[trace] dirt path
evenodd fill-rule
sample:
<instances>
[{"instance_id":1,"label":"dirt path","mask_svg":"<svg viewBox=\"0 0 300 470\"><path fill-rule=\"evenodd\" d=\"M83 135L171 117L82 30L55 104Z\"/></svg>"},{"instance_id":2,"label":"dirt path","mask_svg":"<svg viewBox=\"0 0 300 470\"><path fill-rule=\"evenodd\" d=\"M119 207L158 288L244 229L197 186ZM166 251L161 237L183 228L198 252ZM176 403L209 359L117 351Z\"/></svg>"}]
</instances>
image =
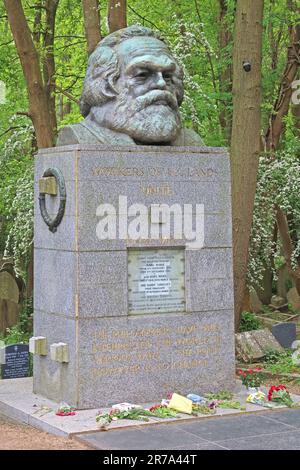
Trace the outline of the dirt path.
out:
<instances>
[{"instance_id":1,"label":"dirt path","mask_svg":"<svg viewBox=\"0 0 300 470\"><path fill-rule=\"evenodd\" d=\"M0 416L0 450L91 450L90 448L74 440L55 436L41 431L26 425L21 424L17 424L14 422L1 415Z\"/></svg>"}]
</instances>

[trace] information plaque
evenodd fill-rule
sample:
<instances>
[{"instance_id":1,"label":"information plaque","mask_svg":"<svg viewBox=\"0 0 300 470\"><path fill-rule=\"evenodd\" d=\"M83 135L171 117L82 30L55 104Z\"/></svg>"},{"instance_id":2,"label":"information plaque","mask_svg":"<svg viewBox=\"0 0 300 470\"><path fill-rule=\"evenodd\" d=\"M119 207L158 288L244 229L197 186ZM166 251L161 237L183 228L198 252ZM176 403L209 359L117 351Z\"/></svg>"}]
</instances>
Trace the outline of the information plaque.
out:
<instances>
[{"instance_id":1,"label":"information plaque","mask_svg":"<svg viewBox=\"0 0 300 470\"><path fill-rule=\"evenodd\" d=\"M3 364L1 364L1 378L6 379L21 378L28 377L29 373L29 348L28 344L15 344L4 347L1 353Z\"/></svg>"},{"instance_id":2,"label":"information plaque","mask_svg":"<svg viewBox=\"0 0 300 470\"><path fill-rule=\"evenodd\" d=\"M129 302L129 314L163 313L166 312L180 312L185 311L185 264L184 249L147 249L143 250L128 250L128 280Z\"/></svg>"}]
</instances>

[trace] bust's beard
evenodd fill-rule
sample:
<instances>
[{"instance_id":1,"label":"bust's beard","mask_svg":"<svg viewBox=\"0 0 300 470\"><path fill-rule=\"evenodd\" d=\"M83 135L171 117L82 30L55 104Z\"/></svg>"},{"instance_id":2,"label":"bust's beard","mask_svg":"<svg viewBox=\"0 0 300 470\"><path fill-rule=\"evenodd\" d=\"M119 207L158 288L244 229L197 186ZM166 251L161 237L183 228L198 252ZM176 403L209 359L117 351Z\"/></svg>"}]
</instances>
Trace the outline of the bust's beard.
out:
<instances>
[{"instance_id":1,"label":"bust's beard","mask_svg":"<svg viewBox=\"0 0 300 470\"><path fill-rule=\"evenodd\" d=\"M125 89L111 104L112 106L104 111L101 107L93 108L95 121L102 125L118 132L125 133L138 142L147 144L170 143L175 140L181 128L181 120L176 100L170 93L158 90L152 91L141 97L135 98L130 97ZM167 97L167 102L161 102Z\"/></svg>"}]
</instances>

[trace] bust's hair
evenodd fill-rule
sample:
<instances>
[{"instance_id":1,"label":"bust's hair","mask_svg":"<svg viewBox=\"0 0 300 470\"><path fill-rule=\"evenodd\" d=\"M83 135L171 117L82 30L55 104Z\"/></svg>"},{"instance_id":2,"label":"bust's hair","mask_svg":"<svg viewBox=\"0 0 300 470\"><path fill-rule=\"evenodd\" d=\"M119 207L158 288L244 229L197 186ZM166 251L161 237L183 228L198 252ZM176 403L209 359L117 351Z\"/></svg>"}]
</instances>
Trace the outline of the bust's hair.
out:
<instances>
[{"instance_id":1,"label":"bust's hair","mask_svg":"<svg viewBox=\"0 0 300 470\"><path fill-rule=\"evenodd\" d=\"M124 41L136 37L152 37L164 42L159 32L140 26L136 25L116 31L100 41L96 48L89 58L88 63L87 71L84 82L82 95L80 101L80 108L81 114L85 117L88 115L92 106L103 104L116 96L118 93L115 87L115 83L120 75L120 67L117 54L114 49L118 45Z\"/></svg>"}]
</instances>

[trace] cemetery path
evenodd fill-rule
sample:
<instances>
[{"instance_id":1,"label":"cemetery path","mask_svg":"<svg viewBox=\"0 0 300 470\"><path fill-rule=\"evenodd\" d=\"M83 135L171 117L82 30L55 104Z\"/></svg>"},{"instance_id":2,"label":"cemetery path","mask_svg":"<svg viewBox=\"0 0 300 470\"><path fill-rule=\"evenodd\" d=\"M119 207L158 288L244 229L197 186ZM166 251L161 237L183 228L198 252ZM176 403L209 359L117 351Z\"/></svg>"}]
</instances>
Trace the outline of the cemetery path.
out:
<instances>
[{"instance_id":1,"label":"cemetery path","mask_svg":"<svg viewBox=\"0 0 300 470\"><path fill-rule=\"evenodd\" d=\"M193 422L162 424L129 429L116 429L106 432L95 432L77 436L78 440L100 450L189 450L300 450L300 408L295 409L283 409L275 411L268 411L256 414L247 414L232 416L224 416L196 419Z\"/></svg>"},{"instance_id":2,"label":"cemetery path","mask_svg":"<svg viewBox=\"0 0 300 470\"><path fill-rule=\"evenodd\" d=\"M92 450L86 445L74 440L56 436L46 433L24 424L18 424L8 419L2 415L0 415L0 450Z\"/></svg>"}]
</instances>

